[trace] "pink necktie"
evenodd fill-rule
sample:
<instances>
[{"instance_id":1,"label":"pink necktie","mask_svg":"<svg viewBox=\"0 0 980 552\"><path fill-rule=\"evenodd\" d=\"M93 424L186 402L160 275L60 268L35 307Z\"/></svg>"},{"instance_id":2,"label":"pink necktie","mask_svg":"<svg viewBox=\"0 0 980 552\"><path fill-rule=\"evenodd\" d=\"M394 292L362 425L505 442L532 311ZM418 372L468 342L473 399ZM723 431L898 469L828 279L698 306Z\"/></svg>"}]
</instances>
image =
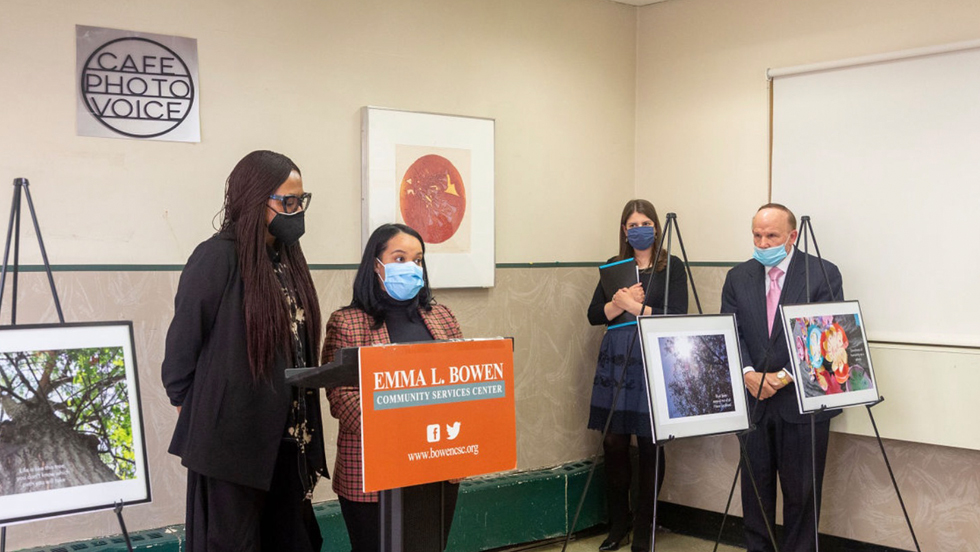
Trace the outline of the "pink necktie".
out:
<instances>
[{"instance_id":1,"label":"pink necktie","mask_svg":"<svg viewBox=\"0 0 980 552\"><path fill-rule=\"evenodd\" d=\"M767 295L767 314L769 333L771 336L774 319L778 304L781 291L779 284L779 279L783 272L779 267L774 267L769 270L770 286Z\"/></svg>"}]
</instances>

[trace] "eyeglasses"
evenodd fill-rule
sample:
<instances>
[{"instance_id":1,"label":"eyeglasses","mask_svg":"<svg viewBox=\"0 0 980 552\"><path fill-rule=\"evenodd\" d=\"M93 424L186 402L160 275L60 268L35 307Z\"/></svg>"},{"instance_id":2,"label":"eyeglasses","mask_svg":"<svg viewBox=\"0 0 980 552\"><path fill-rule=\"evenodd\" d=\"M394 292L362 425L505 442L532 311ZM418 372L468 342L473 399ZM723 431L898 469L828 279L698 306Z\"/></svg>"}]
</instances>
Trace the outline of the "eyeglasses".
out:
<instances>
[{"instance_id":1,"label":"eyeglasses","mask_svg":"<svg viewBox=\"0 0 980 552\"><path fill-rule=\"evenodd\" d=\"M283 210L282 212L286 214L295 214L301 210L305 211L308 207L312 196L312 194L307 192L301 195L270 195L269 199L277 200L281 203Z\"/></svg>"}]
</instances>

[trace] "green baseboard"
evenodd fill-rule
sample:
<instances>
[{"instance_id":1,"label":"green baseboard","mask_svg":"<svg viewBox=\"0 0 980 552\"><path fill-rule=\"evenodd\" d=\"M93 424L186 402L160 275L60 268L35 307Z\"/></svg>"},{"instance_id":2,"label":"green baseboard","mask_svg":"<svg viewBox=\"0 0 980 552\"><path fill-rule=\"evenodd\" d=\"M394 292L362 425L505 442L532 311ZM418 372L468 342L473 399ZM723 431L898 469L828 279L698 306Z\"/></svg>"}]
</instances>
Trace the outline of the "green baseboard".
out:
<instances>
[{"instance_id":1,"label":"green baseboard","mask_svg":"<svg viewBox=\"0 0 980 552\"><path fill-rule=\"evenodd\" d=\"M490 477L467 480L462 483L447 552L475 552L566 535L573 520L592 465L590 461L581 461L545 469L506 473ZM338 501L315 503L314 510L324 539L323 550L331 552L349 552L350 548ZM183 552L184 531L183 524L130 533L134 551ZM604 493L604 473L600 462L596 470L575 529L581 531L606 522ZM21 552L127 552L126 543L120 535L39 548L26 549Z\"/></svg>"}]
</instances>

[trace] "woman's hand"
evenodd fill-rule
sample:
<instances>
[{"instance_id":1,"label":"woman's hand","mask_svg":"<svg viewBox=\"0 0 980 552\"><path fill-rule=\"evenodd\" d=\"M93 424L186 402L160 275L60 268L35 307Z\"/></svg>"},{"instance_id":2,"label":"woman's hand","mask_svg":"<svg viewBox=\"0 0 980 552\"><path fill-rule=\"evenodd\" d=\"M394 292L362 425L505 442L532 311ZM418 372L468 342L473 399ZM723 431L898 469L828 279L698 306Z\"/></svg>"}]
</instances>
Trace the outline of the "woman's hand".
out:
<instances>
[{"instance_id":1,"label":"woman's hand","mask_svg":"<svg viewBox=\"0 0 980 552\"><path fill-rule=\"evenodd\" d=\"M612 300L613 305L625 311L630 311L632 306L637 302L633 298L629 288L621 288L613 295Z\"/></svg>"},{"instance_id":2,"label":"woman's hand","mask_svg":"<svg viewBox=\"0 0 980 552\"><path fill-rule=\"evenodd\" d=\"M639 282L628 288L629 292L634 301L641 304L645 301L645 295L642 286Z\"/></svg>"}]
</instances>

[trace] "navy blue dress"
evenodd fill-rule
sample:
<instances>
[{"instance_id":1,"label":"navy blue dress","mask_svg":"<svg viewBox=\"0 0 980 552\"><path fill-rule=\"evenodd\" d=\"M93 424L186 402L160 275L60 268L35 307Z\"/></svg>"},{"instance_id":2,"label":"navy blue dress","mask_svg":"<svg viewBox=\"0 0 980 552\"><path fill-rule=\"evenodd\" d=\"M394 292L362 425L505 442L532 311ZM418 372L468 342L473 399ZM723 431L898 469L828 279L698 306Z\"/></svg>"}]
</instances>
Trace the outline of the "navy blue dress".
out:
<instances>
[{"instance_id":1,"label":"navy blue dress","mask_svg":"<svg viewBox=\"0 0 980 552\"><path fill-rule=\"evenodd\" d=\"M652 434L645 374L636 323L607 330L601 343L593 385L588 428L600 431L604 429L616 392L617 382L623 377L623 385L618 397L609 432L616 434L635 435L651 438ZM667 308L668 314L687 314L688 306L687 284L684 263L673 255L670 261L670 288ZM664 307L664 294L666 283L666 270L654 273L652 283L648 285L652 269L640 270L640 280L645 292L648 296L646 304L652 306L654 314L662 314ZM592 325L610 325L604 311L605 299L601 285L597 286L588 310L588 319ZM624 363L627 369L623 375Z\"/></svg>"}]
</instances>

